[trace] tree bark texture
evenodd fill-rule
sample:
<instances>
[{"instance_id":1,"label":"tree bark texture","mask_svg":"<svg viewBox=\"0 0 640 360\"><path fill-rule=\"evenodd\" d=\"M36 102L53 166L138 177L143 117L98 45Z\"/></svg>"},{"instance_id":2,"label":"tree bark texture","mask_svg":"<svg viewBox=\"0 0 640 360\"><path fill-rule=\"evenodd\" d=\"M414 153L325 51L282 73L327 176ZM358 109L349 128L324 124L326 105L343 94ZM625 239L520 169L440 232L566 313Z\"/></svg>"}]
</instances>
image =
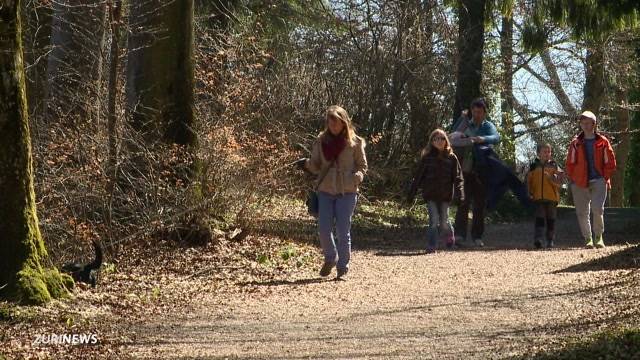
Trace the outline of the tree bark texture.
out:
<instances>
[{"instance_id":1,"label":"tree bark texture","mask_svg":"<svg viewBox=\"0 0 640 360\"><path fill-rule=\"evenodd\" d=\"M455 103L453 109L453 115L454 119L459 117L462 110L468 108L473 99L479 97L481 93L480 89L482 78L484 43L485 0L459 0L458 5L459 28L458 35L458 68L456 78L456 88Z\"/></svg>"},{"instance_id":2,"label":"tree bark texture","mask_svg":"<svg viewBox=\"0 0 640 360\"><path fill-rule=\"evenodd\" d=\"M193 56L193 0L176 1L170 0L146 0L131 2L130 24L131 30L126 75L127 81L126 90L127 106L132 126L149 144L162 139L164 142L184 145L195 145L196 135L193 129L194 124L193 93L194 79Z\"/></svg>"},{"instance_id":3,"label":"tree bark texture","mask_svg":"<svg viewBox=\"0 0 640 360\"><path fill-rule=\"evenodd\" d=\"M25 87L20 15L20 1L5 1L0 8L0 149L0 200L0 282L0 297L7 299L14 299L24 303L37 304L45 303L53 297L63 296L66 292L62 282L64 280L56 270L47 270L42 267L47 252L39 230L36 209L33 181L33 168Z\"/></svg>"}]
</instances>

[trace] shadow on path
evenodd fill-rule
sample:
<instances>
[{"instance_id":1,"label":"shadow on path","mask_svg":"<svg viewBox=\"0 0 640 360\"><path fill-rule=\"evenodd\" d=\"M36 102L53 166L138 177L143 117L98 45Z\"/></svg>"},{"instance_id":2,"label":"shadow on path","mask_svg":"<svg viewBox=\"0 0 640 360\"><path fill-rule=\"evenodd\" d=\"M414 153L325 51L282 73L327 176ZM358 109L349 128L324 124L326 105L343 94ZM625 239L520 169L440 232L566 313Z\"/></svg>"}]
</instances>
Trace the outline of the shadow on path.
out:
<instances>
[{"instance_id":1,"label":"shadow on path","mask_svg":"<svg viewBox=\"0 0 640 360\"><path fill-rule=\"evenodd\" d=\"M640 268L640 245L626 248L606 256L588 261L583 263L577 264L555 272L553 273L581 272L590 271L620 270L631 269L636 269Z\"/></svg>"},{"instance_id":2,"label":"shadow on path","mask_svg":"<svg viewBox=\"0 0 640 360\"><path fill-rule=\"evenodd\" d=\"M294 280L281 280L259 281L253 281L249 282L239 283L239 285L244 286L250 285L259 286L284 286L289 285L293 286L300 285L305 285L322 283L331 281L335 281L335 279L330 277L324 278L317 277L319 278L310 278Z\"/></svg>"},{"instance_id":3,"label":"shadow on path","mask_svg":"<svg viewBox=\"0 0 640 360\"><path fill-rule=\"evenodd\" d=\"M366 250L377 251L379 256L419 256L426 247L426 225L413 218L390 214L378 214L360 210L352 227L352 246L354 250ZM524 250L536 250L533 246L533 219L515 223L491 223L486 225L484 240L486 246L481 248L473 246L469 239L457 246L455 251L487 251L511 249ZM607 245L632 244L640 242L640 208L606 208L605 213L605 241ZM266 219L258 222L255 231L262 234L290 239L299 242L319 246L315 219L309 218L292 219ZM576 218L574 208L559 208L556 226L556 238L554 250L572 250L583 247L583 243ZM441 243L439 249L447 251Z\"/></svg>"}]
</instances>

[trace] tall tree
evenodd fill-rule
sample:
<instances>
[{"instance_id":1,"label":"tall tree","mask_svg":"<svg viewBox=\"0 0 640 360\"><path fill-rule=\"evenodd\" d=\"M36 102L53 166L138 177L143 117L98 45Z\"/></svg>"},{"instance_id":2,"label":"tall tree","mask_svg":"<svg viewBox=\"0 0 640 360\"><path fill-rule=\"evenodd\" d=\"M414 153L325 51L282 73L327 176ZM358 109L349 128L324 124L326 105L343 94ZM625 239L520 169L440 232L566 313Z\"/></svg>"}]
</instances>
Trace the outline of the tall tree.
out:
<instances>
[{"instance_id":1,"label":"tall tree","mask_svg":"<svg viewBox=\"0 0 640 360\"><path fill-rule=\"evenodd\" d=\"M195 122L193 104L194 71L193 64L193 27L194 5L193 0L176 1L172 0L145 0L130 2L130 26L132 30L129 40L129 47L126 74L127 81L126 90L127 105L130 115L132 127L141 134L144 139L150 143L160 139L167 143L173 143L183 145L195 145L196 137L193 127Z\"/></svg>"},{"instance_id":2,"label":"tall tree","mask_svg":"<svg viewBox=\"0 0 640 360\"><path fill-rule=\"evenodd\" d=\"M640 3L634 0L609 1L605 0L584 1L580 0L538 0L534 4L532 23L525 33L525 42L538 45L545 31L545 21L550 20L558 24L568 25L572 30L576 38L586 39L596 46L590 46L586 60L586 78L583 107L595 113L599 112L603 97L605 79L603 48L604 39L615 31L637 26L640 18ZM619 146L615 155L625 161L630 151L634 152L635 146ZM623 181L613 184L612 192L615 196L616 203L621 204L620 194L625 193L622 187ZM624 123L628 121L628 114L623 111L617 110L618 121L623 123L615 127L619 129L624 127ZM618 103L626 103L621 97L622 93L618 92L614 97ZM626 169L622 165L617 171L623 173ZM640 179L632 179L626 184L632 184ZM618 178L623 179L625 174L620 174ZM630 159L635 159L633 152Z\"/></svg>"},{"instance_id":3,"label":"tall tree","mask_svg":"<svg viewBox=\"0 0 640 360\"><path fill-rule=\"evenodd\" d=\"M625 183L629 185L625 189L625 196L628 202L629 206L640 206L640 186L636 186L640 181L640 112L635 112L630 123L630 129L636 132L631 135L629 157L628 155L625 178ZM634 87L630 90L629 99L631 103L640 103L640 86L636 83ZM640 58L640 39L636 39L634 52L636 59ZM637 76L640 76L640 63L636 62L634 68Z\"/></svg>"},{"instance_id":4,"label":"tall tree","mask_svg":"<svg viewBox=\"0 0 640 360\"><path fill-rule=\"evenodd\" d=\"M502 17L502 21L500 35L500 43L502 67L501 106L501 129L504 135L501 143L503 159L508 163L515 167L516 159L514 121L513 117L514 107L513 80L513 39L514 27L513 16L511 13Z\"/></svg>"},{"instance_id":5,"label":"tall tree","mask_svg":"<svg viewBox=\"0 0 640 360\"><path fill-rule=\"evenodd\" d=\"M14 299L24 303L39 304L45 303L53 297L60 297L66 294L62 276L54 269L43 269L47 253L39 228L36 212L35 195L33 184L33 169L28 117L25 90L21 30L20 5L19 1L3 1L0 8L0 146L3 150L0 154L0 197L3 201L0 210L0 298ZM63 278L69 280L68 276Z\"/></svg>"},{"instance_id":6,"label":"tall tree","mask_svg":"<svg viewBox=\"0 0 640 360\"><path fill-rule=\"evenodd\" d=\"M628 132L631 124L631 115L627 105L629 98L627 89L621 88L614 89L615 94L616 106L613 113L616 119L615 126L616 133L619 133L619 139L616 151L616 157L617 165L619 170L614 173L612 177L611 199L611 206L617 207L621 207L625 206L624 196L625 182L625 171L631 144L630 145L631 137Z\"/></svg>"},{"instance_id":7,"label":"tall tree","mask_svg":"<svg viewBox=\"0 0 640 360\"><path fill-rule=\"evenodd\" d=\"M88 0L79 4L75 1L70 0L54 1L54 11L52 23L51 44L51 53L48 58L47 73L48 84L46 97L48 122L64 122L68 124L77 124L81 122L97 121L99 114L99 108L95 99L101 99L100 86L102 74L103 53L106 17L106 3L102 0Z\"/></svg>"},{"instance_id":8,"label":"tall tree","mask_svg":"<svg viewBox=\"0 0 640 360\"><path fill-rule=\"evenodd\" d=\"M28 0L23 2L22 6L25 22L23 28L25 70L27 91L27 100L29 104L30 115L34 116L39 119L44 116L44 108L43 104L47 80L47 57L50 47L51 24L52 18L52 7L49 1L45 0Z\"/></svg>"},{"instance_id":9,"label":"tall tree","mask_svg":"<svg viewBox=\"0 0 640 360\"><path fill-rule=\"evenodd\" d=\"M604 0L593 0L589 1L579 0L538 0L533 2L533 17L530 18L533 23L526 35L531 38L526 42L531 44L540 43L534 39L544 39L544 24L547 19L557 24L568 25L573 31L574 35L578 38L602 39L612 32L620 29L637 26L640 14L640 3L636 0L620 0L616 1Z\"/></svg>"},{"instance_id":10,"label":"tall tree","mask_svg":"<svg viewBox=\"0 0 640 360\"><path fill-rule=\"evenodd\" d=\"M458 117L463 109L467 108L473 99L481 95L480 87L482 79L483 57L484 48L485 18L486 6L487 0L458 0L458 7L459 26L458 31L458 67L456 77L456 90L455 101L453 109L453 115L454 119Z\"/></svg>"},{"instance_id":11,"label":"tall tree","mask_svg":"<svg viewBox=\"0 0 640 360\"><path fill-rule=\"evenodd\" d=\"M592 111L596 116L600 116L600 110L605 99L605 72L604 49L604 44L598 41L589 42L587 53L585 60L585 83L584 85L582 109Z\"/></svg>"},{"instance_id":12,"label":"tall tree","mask_svg":"<svg viewBox=\"0 0 640 360\"><path fill-rule=\"evenodd\" d=\"M631 136L630 147L630 151L628 159L628 163L626 168L627 172L625 175L625 182L630 185L625 190L628 201L628 205L637 207L640 206L640 186L632 186L640 181L640 113L636 113L632 120L632 130L638 131ZM636 101L640 101L640 96L636 96Z\"/></svg>"}]
</instances>

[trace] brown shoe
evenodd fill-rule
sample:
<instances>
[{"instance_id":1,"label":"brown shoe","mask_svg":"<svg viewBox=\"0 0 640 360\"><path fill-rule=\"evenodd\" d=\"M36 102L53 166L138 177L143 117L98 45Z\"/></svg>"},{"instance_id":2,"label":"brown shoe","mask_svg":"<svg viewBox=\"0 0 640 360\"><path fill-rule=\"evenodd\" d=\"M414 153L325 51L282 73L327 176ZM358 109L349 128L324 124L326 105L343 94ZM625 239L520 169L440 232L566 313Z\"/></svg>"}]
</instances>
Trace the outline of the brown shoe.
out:
<instances>
[{"instance_id":1,"label":"brown shoe","mask_svg":"<svg viewBox=\"0 0 640 360\"><path fill-rule=\"evenodd\" d=\"M335 262L325 262L322 267L320 271L320 275L321 277L325 277L329 275L331 272L333 268L336 265Z\"/></svg>"}]
</instances>

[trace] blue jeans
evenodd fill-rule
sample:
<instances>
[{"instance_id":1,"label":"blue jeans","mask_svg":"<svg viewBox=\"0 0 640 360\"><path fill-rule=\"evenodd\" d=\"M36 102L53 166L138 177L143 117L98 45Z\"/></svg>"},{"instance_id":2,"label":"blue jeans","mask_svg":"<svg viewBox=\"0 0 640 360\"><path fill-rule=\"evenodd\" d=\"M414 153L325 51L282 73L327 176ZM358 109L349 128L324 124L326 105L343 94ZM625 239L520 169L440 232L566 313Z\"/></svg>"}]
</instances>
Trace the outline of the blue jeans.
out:
<instances>
[{"instance_id":1,"label":"blue jeans","mask_svg":"<svg viewBox=\"0 0 640 360\"><path fill-rule=\"evenodd\" d=\"M429 222L429 227L427 231L427 248L433 251L436 247L438 237L453 236L453 231L451 225L449 222L449 215L448 211L449 207L449 202L444 202L428 201L427 205Z\"/></svg>"},{"instance_id":2,"label":"blue jeans","mask_svg":"<svg viewBox=\"0 0 640 360\"><path fill-rule=\"evenodd\" d=\"M324 192L318 192L319 205L318 224L318 228L320 241L324 255L325 262L334 263L337 261L337 268L343 270L348 269L351 253L351 241L350 232L352 216L356 205L357 197L357 193L349 193L334 195ZM334 222L335 224L337 239L337 247L334 239L333 232Z\"/></svg>"}]
</instances>

